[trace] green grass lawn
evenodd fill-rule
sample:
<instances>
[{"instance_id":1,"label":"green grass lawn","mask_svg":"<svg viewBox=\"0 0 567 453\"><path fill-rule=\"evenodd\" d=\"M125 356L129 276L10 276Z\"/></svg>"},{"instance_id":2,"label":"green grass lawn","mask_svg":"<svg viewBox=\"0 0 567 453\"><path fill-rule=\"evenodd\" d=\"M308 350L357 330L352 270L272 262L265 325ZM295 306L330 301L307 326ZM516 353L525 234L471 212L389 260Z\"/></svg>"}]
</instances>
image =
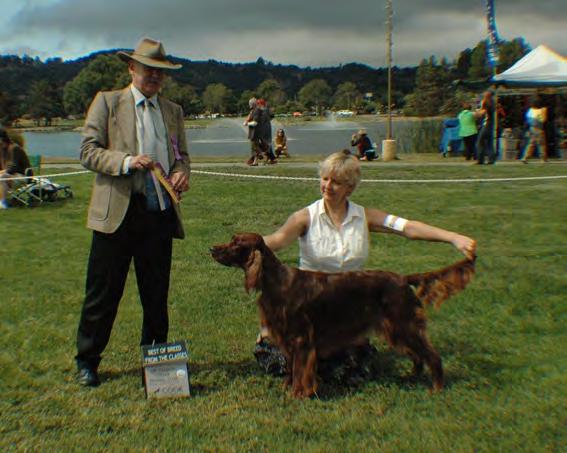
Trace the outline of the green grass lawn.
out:
<instances>
[{"instance_id":1,"label":"green grass lawn","mask_svg":"<svg viewBox=\"0 0 567 453\"><path fill-rule=\"evenodd\" d=\"M316 181L264 180L194 174L191 189L182 202L187 239L175 242L170 297L170 340L186 340L190 350L192 398L174 400L146 400L141 383L141 356L139 348L141 313L133 272L130 276L109 345L100 368L103 384L95 389L80 388L74 381L75 335L84 292L85 270L91 235L85 226L92 174L57 178L58 182L71 184L75 195L71 200L0 212L0 451L239 451L342 452L348 451L417 452L559 452L567 449L567 187L566 179L525 181L417 184L363 182L352 198L355 202L471 235L478 240L477 276L466 290L445 303L439 311L428 309L430 338L444 360L447 388L439 394L429 394L429 372L418 382L407 379L411 361L388 350L376 339L382 353L376 378L357 387L320 386L320 399L297 401L282 389L282 380L261 374L252 355L258 324L254 296L244 293L242 271L221 266L208 255L210 245L228 241L233 232L254 231L265 234L282 224L289 214L319 197ZM377 162L364 165L364 179L510 178L567 174L567 165L425 166L392 166ZM437 269L461 258L448 244L411 241L389 235L373 235L369 267L410 273ZM283 165L238 169L238 173L316 177L316 170ZM278 254L287 264L297 263L297 246Z\"/></svg>"}]
</instances>

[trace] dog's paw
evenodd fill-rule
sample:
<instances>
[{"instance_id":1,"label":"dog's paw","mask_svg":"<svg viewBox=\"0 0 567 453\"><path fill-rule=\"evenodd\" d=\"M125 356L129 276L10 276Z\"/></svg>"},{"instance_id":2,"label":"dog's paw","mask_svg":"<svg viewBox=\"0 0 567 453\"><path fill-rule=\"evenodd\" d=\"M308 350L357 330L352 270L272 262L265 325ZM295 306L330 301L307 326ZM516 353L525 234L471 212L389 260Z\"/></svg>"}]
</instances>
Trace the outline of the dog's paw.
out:
<instances>
[{"instance_id":1,"label":"dog's paw","mask_svg":"<svg viewBox=\"0 0 567 453\"><path fill-rule=\"evenodd\" d=\"M442 382L433 382L432 386L429 390L429 394L433 396L433 395L438 394L442 392L444 388L444 383Z\"/></svg>"}]
</instances>

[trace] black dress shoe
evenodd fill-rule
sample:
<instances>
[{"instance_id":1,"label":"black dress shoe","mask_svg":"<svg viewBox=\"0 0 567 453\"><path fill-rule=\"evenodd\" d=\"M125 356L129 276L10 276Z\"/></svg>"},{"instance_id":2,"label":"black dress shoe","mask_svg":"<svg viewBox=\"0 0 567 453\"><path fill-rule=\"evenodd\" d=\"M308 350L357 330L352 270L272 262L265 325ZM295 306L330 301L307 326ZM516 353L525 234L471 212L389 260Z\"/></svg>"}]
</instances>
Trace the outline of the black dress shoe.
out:
<instances>
[{"instance_id":1,"label":"black dress shoe","mask_svg":"<svg viewBox=\"0 0 567 453\"><path fill-rule=\"evenodd\" d=\"M90 368L79 368L77 376L77 380L80 385L88 387L97 387L100 383L98 375L96 371Z\"/></svg>"}]
</instances>

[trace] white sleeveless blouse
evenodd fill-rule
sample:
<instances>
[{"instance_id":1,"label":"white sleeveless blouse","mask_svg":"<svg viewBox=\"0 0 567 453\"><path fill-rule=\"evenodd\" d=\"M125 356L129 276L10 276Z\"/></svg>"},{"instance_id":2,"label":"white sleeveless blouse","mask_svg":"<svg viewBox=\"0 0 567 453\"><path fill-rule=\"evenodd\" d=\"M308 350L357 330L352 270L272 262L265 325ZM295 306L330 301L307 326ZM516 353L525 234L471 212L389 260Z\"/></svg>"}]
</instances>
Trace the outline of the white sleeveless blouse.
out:
<instances>
[{"instance_id":1,"label":"white sleeveless blouse","mask_svg":"<svg viewBox=\"0 0 567 453\"><path fill-rule=\"evenodd\" d=\"M309 228L306 234L299 238L300 254L299 268L304 270L319 271L330 273L358 270L362 269L368 257L369 249L369 242L368 227L364 208L350 201L347 214L340 231L335 226L325 211L323 199L321 199L308 206L310 221Z\"/></svg>"}]
</instances>

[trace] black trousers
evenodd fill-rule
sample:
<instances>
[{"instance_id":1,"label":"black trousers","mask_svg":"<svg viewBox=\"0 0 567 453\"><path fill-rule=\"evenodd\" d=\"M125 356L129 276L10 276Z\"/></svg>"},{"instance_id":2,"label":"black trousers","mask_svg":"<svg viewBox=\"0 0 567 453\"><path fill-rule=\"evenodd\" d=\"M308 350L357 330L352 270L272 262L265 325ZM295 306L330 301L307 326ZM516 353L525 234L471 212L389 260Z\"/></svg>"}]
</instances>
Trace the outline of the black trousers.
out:
<instances>
[{"instance_id":1,"label":"black trousers","mask_svg":"<svg viewBox=\"0 0 567 453\"><path fill-rule=\"evenodd\" d=\"M110 235L94 231L87 270L86 293L77 334L77 354L76 358L78 366L88 366L96 369L101 359L101 355L108 343L120 300L122 296L131 260L133 259L140 298L143 310L143 318L141 340L141 345L166 342L169 328L167 306L172 250L172 238L175 222L175 214L172 209L161 212L150 212L146 210L144 195L133 195L126 216L118 230Z\"/></svg>"},{"instance_id":2,"label":"black trousers","mask_svg":"<svg viewBox=\"0 0 567 453\"><path fill-rule=\"evenodd\" d=\"M474 134L474 135L463 137L464 146L465 150L465 156L466 160L477 159L476 150L477 134Z\"/></svg>"},{"instance_id":3,"label":"black trousers","mask_svg":"<svg viewBox=\"0 0 567 453\"><path fill-rule=\"evenodd\" d=\"M485 156L490 164L494 163L496 158L494 151L493 138L493 125L488 125L483 127L482 127L478 135L476 146L477 148L477 158L479 163L483 164L485 161Z\"/></svg>"}]
</instances>

